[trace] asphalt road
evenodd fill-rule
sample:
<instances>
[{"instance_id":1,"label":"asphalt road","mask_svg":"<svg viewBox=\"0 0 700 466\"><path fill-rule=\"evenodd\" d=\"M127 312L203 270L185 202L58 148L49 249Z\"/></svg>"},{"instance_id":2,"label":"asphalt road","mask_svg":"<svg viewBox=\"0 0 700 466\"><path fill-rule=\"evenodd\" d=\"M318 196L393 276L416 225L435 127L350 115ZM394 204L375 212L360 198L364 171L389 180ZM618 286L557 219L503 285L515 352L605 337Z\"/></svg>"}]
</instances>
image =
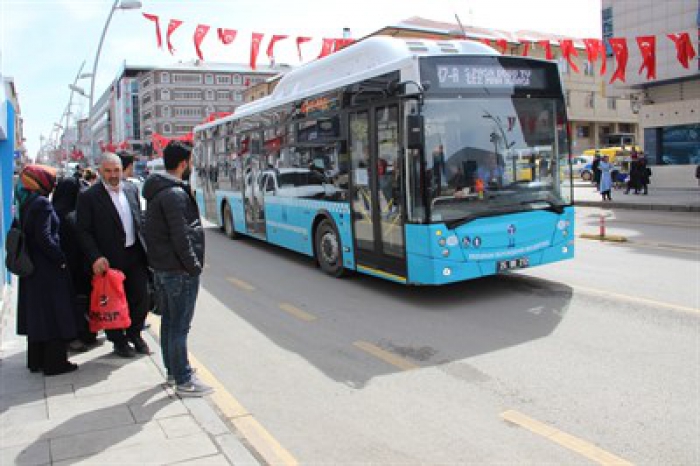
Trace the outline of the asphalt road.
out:
<instances>
[{"instance_id":1,"label":"asphalt road","mask_svg":"<svg viewBox=\"0 0 700 466\"><path fill-rule=\"evenodd\" d=\"M207 264L191 337L191 351L299 463L450 464L588 464L616 460L640 464L700 464L700 340L698 219L691 214L617 211L608 221L612 233L630 235L632 243L619 245L579 239L576 260L440 288L410 288L358 274L342 280L325 277L308 258L250 239L230 241L214 228L207 231ZM578 232L593 231L598 210L578 209Z\"/></svg>"}]
</instances>

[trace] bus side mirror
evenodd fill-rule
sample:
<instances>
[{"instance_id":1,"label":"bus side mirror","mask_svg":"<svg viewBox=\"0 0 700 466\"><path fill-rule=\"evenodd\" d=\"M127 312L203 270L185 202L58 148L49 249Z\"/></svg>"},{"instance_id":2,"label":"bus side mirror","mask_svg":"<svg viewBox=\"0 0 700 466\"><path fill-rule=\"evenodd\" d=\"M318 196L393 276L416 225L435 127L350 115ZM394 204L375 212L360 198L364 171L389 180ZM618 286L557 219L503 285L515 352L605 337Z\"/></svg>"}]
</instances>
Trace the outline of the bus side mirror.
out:
<instances>
[{"instance_id":1,"label":"bus side mirror","mask_svg":"<svg viewBox=\"0 0 700 466\"><path fill-rule=\"evenodd\" d=\"M424 148L424 119L422 115L407 115L407 147L412 150Z\"/></svg>"}]
</instances>

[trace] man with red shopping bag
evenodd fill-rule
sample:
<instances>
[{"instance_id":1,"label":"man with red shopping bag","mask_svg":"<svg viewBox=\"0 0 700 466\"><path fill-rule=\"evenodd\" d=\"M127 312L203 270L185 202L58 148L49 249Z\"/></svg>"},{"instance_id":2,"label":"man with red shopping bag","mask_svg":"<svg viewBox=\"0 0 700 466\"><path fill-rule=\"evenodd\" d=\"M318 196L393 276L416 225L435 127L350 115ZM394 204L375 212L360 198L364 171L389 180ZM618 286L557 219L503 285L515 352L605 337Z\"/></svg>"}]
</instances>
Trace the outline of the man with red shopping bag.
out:
<instances>
[{"instance_id":1,"label":"man with red shopping bag","mask_svg":"<svg viewBox=\"0 0 700 466\"><path fill-rule=\"evenodd\" d=\"M202 383L196 378L188 360L187 339L194 312L204 260L204 233L197 204L187 181L191 175L192 165L191 146L173 140L164 150L163 156L166 173L157 173L150 175L144 184L143 193L147 203L145 227L149 263L154 270L154 278L158 307L161 311L161 328L160 341L169 383L176 385L176 392L181 396L199 397L212 393L212 388Z\"/></svg>"},{"instance_id":2,"label":"man with red shopping bag","mask_svg":"<svg viewBox=\"0 0 700 466\"><path fill-rule=\"evenodd\" d=\"M145 241L142 234L142 213L138 189L132 182L122 180L122 161L116 154L105 153L102 157L99 169L102 180L80 194L77 207L77 221L81 245L90 262L94 275L101 275L113 268L123 272L125 279L123 284L129 309L130 326L105 331L109 340L113 342L115 352L118 356L127 358L134 357L136 352L149 355L151 351L141 335L148 308L148 294L147 287L148 277Z\"/></svg>"}]
</instances>

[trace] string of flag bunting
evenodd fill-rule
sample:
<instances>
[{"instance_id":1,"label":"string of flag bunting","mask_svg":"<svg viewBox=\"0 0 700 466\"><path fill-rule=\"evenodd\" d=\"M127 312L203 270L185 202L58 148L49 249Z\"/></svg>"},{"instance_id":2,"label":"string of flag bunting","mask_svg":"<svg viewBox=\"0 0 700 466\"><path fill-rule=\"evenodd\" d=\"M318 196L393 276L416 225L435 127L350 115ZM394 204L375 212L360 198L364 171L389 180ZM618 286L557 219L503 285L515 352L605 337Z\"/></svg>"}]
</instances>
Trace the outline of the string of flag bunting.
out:
<instances>
[{"instance_id":1,"label":"string of flag bunting","mask_svg":"<svg viewBox=\"0 0 700 466\"><path fill-rule=\"evenodd\" d=\"M625 82L630 50L627 37L614 37L606 39L587 38L582 40L588 61L593 66L600 57L601 62L600 75L606 74L606 48L605 39L611 49L616 63L616 67L611 77L610 84L617 80ZM635 38L643 62L638 71L640 75L646 70L646 79L656 79L656 35L644 35ZM666 37L674 43L678 62L685 68L689 68L691 62L697 55L690 36L688 32L666 34ZM559 39L558 43L563 57L575 73L581 72L573 59L579 55L573 39ZM540 47L545 53L545 58L549 60L554 59L551 40L532 40L518 39L523 46L522 56L528 56L533 47ZM329 55L353 43L355 39L323 38L319 58ZM250 67L255 71L261 44L265 37L265 33L253 32L251 36ZM195 30L193 40L198 59L203 60L202 43L211 29L209 25L199 24ZM225 28L217 28L217 38L224 45L231 45L239 34L237 30ZM169 19L165 42L170 53L174 54L176 50L171 42L172 34L184 23L176 19ZM274 47L278 42L288 39L288 35L273 34L270 39L265 53L273 67L275 62ZM143 12L144 17L155 24L157 45L162 49L163 45L159 16ZM505 54L509 45L506 39L491 39L485 38L480 41L499 50ZM295 39L300 62L302 59L302 45L312 40L312 37L300 36Z\"/></svg>"},{"instance_id":2,"label":"string of flag bunting","mask_svg":"<svg viewBox=\"0 0 700 466\"><path fill-rule=\"evenodd\" d=\"M322 58L343 48L353 43L355 39L339 38L323 38L320 53L317 58ZM199 24L194 31L193 41L196 53L199 59L204 61L204 56L201 45L211 29L211 25ZM260 47L265 37L265 33L252 32L251 38L250 61L251 70L256 70ZM183 21L171 18L168 23L165 42L169 53L174 54L176 50L172 43L171 38L177 29L182 25ZM238 36L238 30L218 27L216 28L218 41L224 45L231 45ZM274 48L277 43L291 36L274 34L270 39L265 53L273 67L275 62ZM156 15L143 13L144 18L154 23L158 48L163 49L163 41L161 33L160 18ZM302 50L302 45L311 41L313 37L299 36L295 38L299 60L303 61Z\"/></svg>"}]
</instances>

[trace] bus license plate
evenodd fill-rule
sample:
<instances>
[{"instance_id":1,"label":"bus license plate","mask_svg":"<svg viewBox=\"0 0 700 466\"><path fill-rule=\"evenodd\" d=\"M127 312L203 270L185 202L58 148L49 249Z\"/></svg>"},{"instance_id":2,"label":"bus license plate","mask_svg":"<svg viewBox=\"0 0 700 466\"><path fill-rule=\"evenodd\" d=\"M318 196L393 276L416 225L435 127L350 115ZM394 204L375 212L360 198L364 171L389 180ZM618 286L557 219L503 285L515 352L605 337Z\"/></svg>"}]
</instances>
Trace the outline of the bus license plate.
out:
<instances>
[{"instance_id":1,"label":"bus license plate","mask_svg":"<svg viewBox=\"0 0 700 466\"><path fill-rule=\"evenodd\" d=\"M529 264L528 258L517 258L519 259L514 259L502 261L497 262L497 271L500 272L508 270L527 267Z\"/></svg>"}]
</instances>

